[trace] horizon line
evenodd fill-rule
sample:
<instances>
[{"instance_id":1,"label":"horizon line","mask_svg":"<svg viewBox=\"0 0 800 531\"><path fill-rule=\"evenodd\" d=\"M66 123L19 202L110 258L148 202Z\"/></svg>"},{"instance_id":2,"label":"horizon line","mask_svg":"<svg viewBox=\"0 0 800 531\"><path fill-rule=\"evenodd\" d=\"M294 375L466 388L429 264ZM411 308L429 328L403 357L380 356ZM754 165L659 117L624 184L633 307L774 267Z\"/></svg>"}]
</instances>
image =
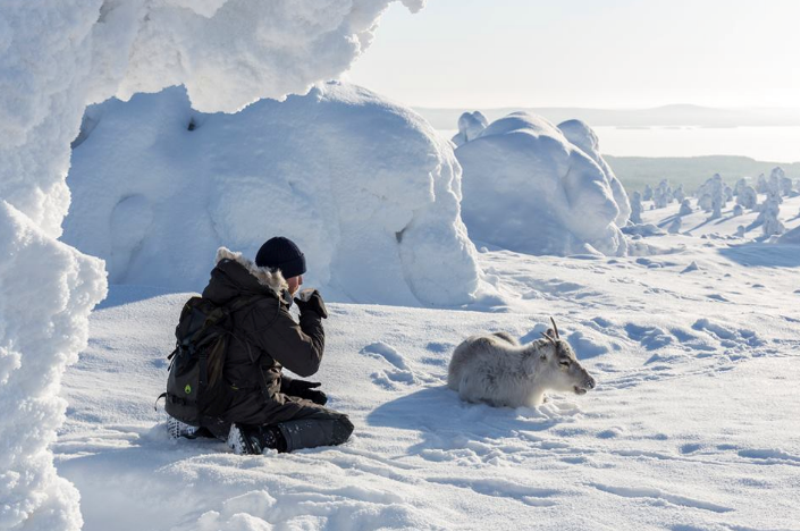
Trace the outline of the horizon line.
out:
<instances>
[{"instance_id":1,"label":"horizon line","mask_svg":"<svg viewBox=\"0 0 800 531\"><path fill-rule=\"evenodd\" d=\"M511 105L495 107L481 107L477 106L469 107L465 106L453 107L445 107L422 105L415 105L411 104L410 107L415 109L457 111L467 108L471 108L475 110L498 111L510 109L559 109L582 110L611 111L649 111L677 107L722 111L787 111L800 112L800 106L796 107L776 106L746 106L716 107L697 104L685 103L673 103L646 107L601 107L560 105L554 106Z\"/></svg>"}]
</instances>

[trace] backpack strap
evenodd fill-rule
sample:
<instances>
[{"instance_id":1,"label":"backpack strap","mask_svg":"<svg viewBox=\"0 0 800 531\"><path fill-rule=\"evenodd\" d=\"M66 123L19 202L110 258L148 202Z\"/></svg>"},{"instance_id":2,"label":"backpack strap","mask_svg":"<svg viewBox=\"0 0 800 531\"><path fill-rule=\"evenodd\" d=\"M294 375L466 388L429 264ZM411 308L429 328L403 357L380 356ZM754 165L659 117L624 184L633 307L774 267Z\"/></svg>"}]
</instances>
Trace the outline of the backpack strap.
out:
<instances>
[{"instance_id":1,"label":"backpack strap","mask_svg":"<svg viewBox=\"0 0 800 531\"><path fill-rule=\"evenodd\" d=\"M263 298L263 295L255 295L248 297L240 297L234 300L235 301L224 306L229 313L235 312L240 310L254 303Z\"/></svg>"},{"instance_id":2,"label":"backpack strap","mask_svg":"<svg viewBox=\"0 0 800 531\"><path fill-rule=\"evenodd\" d=\"M154 410L157 411L158 411L158 403L162 398L166 399L167 395L166 391L157 397L154 403Z\"/></svg>"}]
</instances>

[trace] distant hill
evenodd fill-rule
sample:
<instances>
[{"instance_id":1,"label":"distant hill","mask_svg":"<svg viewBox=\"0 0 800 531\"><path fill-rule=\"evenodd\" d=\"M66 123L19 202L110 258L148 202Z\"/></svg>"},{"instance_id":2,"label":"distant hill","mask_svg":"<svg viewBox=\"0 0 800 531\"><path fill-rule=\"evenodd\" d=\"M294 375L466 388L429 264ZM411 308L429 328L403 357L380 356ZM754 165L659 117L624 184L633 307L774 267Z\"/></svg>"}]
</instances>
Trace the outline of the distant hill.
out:
<instances>
[{"instance_id":1,"label":"distant hill","mask_svg":"<svg viewBox=\"0 0 800 531\"><path fill-rule=\"evenodd\" d=\"M605 126L628 127L667 127L690 126L700 127L773 126L800 126L800 109L767 108L724 109L703 107L692 105L669 105L647 109L602 109L580 108L531 108L461 109L414 108L422 115L437 129L449 130L456 129L458 119L464 111L479 110L491 121L515 111L523 110L537 114L557 124L568 119L580 119L594 127Z\"/></svg>"},{"instance_id":2,"label":"distant hill","mask_svg":"<svg viewBox=\"0 0 800 531\"><path fill-rule=\"evenodd\" d=\"M786 164L772 162L758 161L751 158L738 156L708 156L683 158L677 157L656 158L644 157L618 157L603 155L625 187L629 194L635 190L642 190L646 184L657 185L660 180L666 178L674 185L683 184L686 192L692 192L714 174L718 172L731 187L741 177L757 178L760 173L768 174L776 166L782 167L787 176L793 179L800 179L800 163Z\"/></svg>"}]
</instances>

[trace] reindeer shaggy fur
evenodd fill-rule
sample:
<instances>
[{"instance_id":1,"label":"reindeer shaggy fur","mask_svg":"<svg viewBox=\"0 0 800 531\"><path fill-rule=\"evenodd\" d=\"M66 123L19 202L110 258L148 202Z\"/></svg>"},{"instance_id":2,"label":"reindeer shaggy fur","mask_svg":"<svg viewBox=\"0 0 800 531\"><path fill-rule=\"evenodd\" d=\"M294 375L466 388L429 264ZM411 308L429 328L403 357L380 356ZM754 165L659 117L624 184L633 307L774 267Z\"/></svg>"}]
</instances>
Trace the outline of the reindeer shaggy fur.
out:
<instances>
[{"instance_id":1,"label":"reindeer shaggy fur","mask_svg":"<svg viewBox=\"0 0 800 531\"><path fill-rule=\"evenodd\" d=\"M554 328L547 331L543 338L523 346L507 333L499 332L491 335L473 336L461 343L455 350L448 368L448 387L458 393L461 399L471 402L484 402L497 407L535 406L541 404L547 391L570 392L581 395L596 386L596 382L578 362L568 342L561 340L554 322Z\"/></svg>"}]
</instances>

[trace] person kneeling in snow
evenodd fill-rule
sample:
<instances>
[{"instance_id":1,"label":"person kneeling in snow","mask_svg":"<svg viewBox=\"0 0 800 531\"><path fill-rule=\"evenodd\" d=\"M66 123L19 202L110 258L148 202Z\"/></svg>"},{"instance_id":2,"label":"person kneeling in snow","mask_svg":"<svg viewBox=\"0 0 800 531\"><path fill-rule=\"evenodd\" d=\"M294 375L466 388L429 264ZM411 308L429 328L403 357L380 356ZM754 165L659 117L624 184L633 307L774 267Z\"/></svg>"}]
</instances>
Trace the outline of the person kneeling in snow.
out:
<instances>
[{"instance_id":1,"label":"person kneeling in snow","mask_svg":"<svg viewBox=\"0 0 800 531\"><path fill-rule=\"evenodd\" d=\"M303 377L314 375L320 367L324 348L324 332L321 320L328 317L325 305L317 290L307 289L298 293L306 267L304 255L291 240L279 236L266 241L257 254L255 263L222 247L218 252L216 265L202 297L219 306L231 307L237 300L251 299L255 301L231 310L232 335L236 340L230 341L223 369L223 378L235 390L232 401L220 418L203 419L200 430L170 418L170 434L195 438L206 430L218 438L227 438L228 444L237 454L260 454L270 448L284 453L304 448L343 444L350 436L354 427L346 415L323 407L327 400L326 395L317 389L319 383L292 379L282 374L282 366ZM289 312L293 299L300 311L299 325Z\"/></svg>"}]
</instances>

